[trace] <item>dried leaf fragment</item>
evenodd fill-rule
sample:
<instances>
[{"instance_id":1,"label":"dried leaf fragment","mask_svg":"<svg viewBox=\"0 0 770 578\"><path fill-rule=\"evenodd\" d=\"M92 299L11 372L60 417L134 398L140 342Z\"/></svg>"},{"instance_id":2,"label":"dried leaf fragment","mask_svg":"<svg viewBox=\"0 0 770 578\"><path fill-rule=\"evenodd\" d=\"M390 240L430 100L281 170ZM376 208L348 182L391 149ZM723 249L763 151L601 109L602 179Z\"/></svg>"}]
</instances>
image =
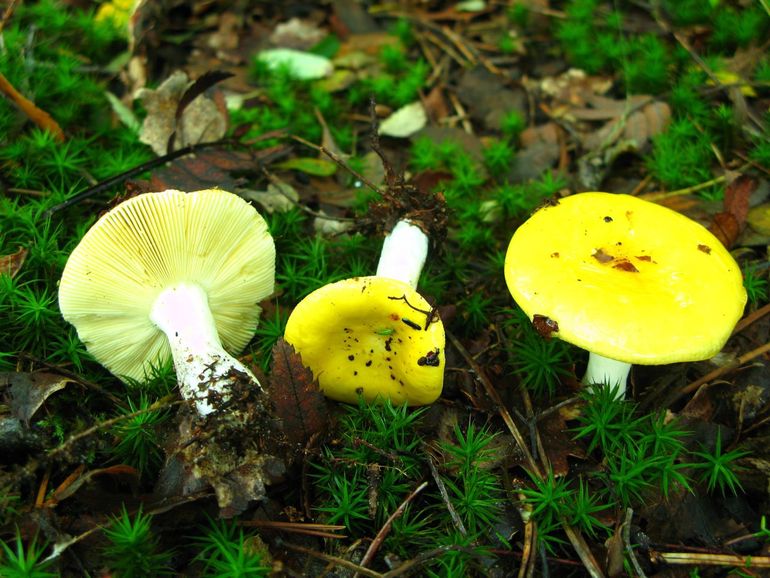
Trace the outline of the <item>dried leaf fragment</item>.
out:
<instances>
[{"instance_id":1,"label":"dried leaf fragment","mask_svg":"<svg viewBox=\"0 0 770 578\"><path fill-rule=\"evenodd\" d=\"M14 415L21 421L28 425L30 419L50 395L66 387L72 380L57 374L44 372L30 373L2 372L0 376L0 384L9 387L10 395L10 407Z\"/></svg>"},{"instance_id":2,"label":"dried leaf fragment","mask_svg":"<svg viewBox=\"0 0 770 578\"><path fill-rule=\"evenodd\" d=\"M271 385L268 391L274 407L274 415L283 422L283 431L288 442L298 448L302 447L315 435L324 431L328 425L328 413L326 399L320 391L311 371L303 365L300 356L289 343L280 339L272 349L273 361L271 375Z\"/></svg>"},{"instance_id":3,"label":"dried leaf fragment","mask_svg":"<svg viewBox=\"0 0 770 578\"><path fill-rule=\"evenodd\" d=\"M172 151L188 145L219 140L225 135L228 119L226 109L205 94L199 94L185 106L179 107L189 90L196 82L189 80L184 71L176 71L155 90L143 88L137 91L136 96L142 102L148 113L142 125L140 141L150 146L156 154L163 155L171 151L167 150L172 135L175 135ZM182 111L181 118L177 118L177 114L181 107Z\"/></svg>"},{"instance_id":4,"label":"dried leaf fragment","mask_svg":"<svg viewBox=\"0 0 770 578\"><path fill-rule=\"evenodd\" d=\"M25 260L29 250L21 246L16 252L8 255L0 255L0 274L8 274L12 280L14 278L21 268Z\"/></svg>"}]
</instances>

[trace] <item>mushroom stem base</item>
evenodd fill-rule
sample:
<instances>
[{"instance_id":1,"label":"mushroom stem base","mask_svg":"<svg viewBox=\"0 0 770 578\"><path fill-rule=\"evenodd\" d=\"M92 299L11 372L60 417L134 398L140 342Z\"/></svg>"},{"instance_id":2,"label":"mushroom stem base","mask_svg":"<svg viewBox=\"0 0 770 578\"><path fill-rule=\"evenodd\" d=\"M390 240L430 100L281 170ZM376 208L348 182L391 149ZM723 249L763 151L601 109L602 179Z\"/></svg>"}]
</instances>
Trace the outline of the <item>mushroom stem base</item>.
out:
<instances>
[{"instance_id":1,"label":"mushroom stem base","mask_svg":"<svg viewBox=\"0 0 770 578\"><path fill-rule=\"evenodd\" d=\"M592 352L590 353L586 372L581 382L588 387L596 385L607 385L618 388L617 394L617 398L621 399L625 397L626 385L628 375L632 366L632 364L608 358Z\"/></svg>"},{"instance_id":2,"label":"mushroom stem base","mask_svg":"<svg viewBox=\"0 0 770 578\"><path fill-rule=\"evenodd\" d=\"M221 344L205 291L198 285L181 283L162 291L154 303L150 317L154 324L166 334L171 350L181 394L187 401L193 401L199 414L205 416L219 409L222 403L227 401L236 382L246 380L261 391L259 381L244 365L225 351Z\"/></svg>"}]
</instances>

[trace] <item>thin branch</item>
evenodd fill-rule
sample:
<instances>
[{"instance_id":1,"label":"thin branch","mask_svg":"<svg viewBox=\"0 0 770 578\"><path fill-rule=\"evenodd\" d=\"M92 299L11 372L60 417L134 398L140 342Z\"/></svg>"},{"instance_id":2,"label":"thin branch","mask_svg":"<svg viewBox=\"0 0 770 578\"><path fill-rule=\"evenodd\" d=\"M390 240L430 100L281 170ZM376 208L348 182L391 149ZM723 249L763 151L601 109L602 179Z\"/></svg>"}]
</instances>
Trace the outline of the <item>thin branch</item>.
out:
<instances>
[{"instance_id":1,"label":"thin branch","mask_svg":"<svg viewBox=\"0 0 770 578\"><path fill-rule=\"evenodd\" d=\"M340 167L354 175L359 180L372 190L380 195L384 195L383 191L365 177L350 167L335 153L323 145L317 145L303 138L296 135L291 135L292 139L313 149L326 155L327 156Z\"/></svg>"},{"instance_id":2,"label":"thin branch","mask_svg":"<svg viewBox=\"0 0 770 578\"><path fill-rule=\"evenodd\" d=\"M630 540L630 529L633 515L633 511L631 508L627 508L623 524L622 535L625 549L636 572L639 578L646 578L646 575L639 564Z\"/></svg>"},{"instance_id":3,"label":"thin branch","mask_svg":"<svg viewBox=\"0 0 770 578\"><path fill-rule=\"evenodd\" d=\"M437 486L454 525L463 536L467 536L467 531L462 521L459 517L452 504L445 486L441 479L436 467L430 454L426 452L431 473Z\"/></svg>"},{"instance_id":4,"label":"thin branch","mask_svg":"<svg viewBox=\"0 0 770 578\"><path fill-rule=\"evenodd\" d=\"M286 542L282 542L282 546L290 550L321 559L334 565L343 567L373 578L383 578L383 574L371 570L342 558L330 555L307 548Z\"/></svg>"},{"instance_id":5,"label":"thin branch","mask_svg":"<svg viewBox=\"0 0 770 578\"><path fill-rule=\"evenodd\" d=\"M536 463L523 437L516 426L502 400L492 384L486 376L483 370L459 341L451 332L446 331L446 335L474 372L477 378L482 384L487 394L495 405L523 455L531 473L543 480L543 473ZM581 533L570 525L562 518L561 525L564 530L586 569L593 578L602 578L604 575Z\"/></svg>"},{"instance_id":6,"label":"thin branch","mask_svg":"<svg viewBox=\"0 0 770 578\"><path fill-rule=\"evenodd\" d=\"M384 540L390 532L393 522L403 514L407 505L421 492L428 486L428 482L424 481L413 491L407 496L393 513L387 519L369 546L360 563L364 567L368 565L372 560L382 544Z\"/></svg>"},{"instance_id":7,"label":"thin branch","mask_svg":"<svg viewBox=\"0 0 770 578\"><path fill-rule=\"evenodd\" d=\"M712 371L691 383L675 391L668 399L666 405L669 406L683 396L696 390L705 384L715 380L725 374L769 352L770 352L770 341L738 357L730 363L727 364Z\"/></svg>"}]
</instances>

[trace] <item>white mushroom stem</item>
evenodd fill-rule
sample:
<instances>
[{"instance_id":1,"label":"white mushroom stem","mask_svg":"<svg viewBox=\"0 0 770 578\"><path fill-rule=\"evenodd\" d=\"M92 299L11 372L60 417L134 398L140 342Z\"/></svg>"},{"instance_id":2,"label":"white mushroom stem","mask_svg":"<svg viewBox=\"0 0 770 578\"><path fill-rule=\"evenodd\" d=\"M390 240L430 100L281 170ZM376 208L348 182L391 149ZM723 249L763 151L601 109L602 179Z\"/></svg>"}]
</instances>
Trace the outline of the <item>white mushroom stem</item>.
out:
<instances>
[{"instance_id":1,"label":"white mushroom stem","mask_svg":"<svg viewBox=\"0 0 770 578\"><path fill-rule=\"evenodd\" d=\"M586 386L599 385L607 385L618 388L617 399L623 399L625 395L627 378L631 368L632 364L608 358L595 353L591 352L589 358L586 372L581 382Z\"/></svg>"},{"instance_id":2,"label":"white mushroom stem","mask_svg":"<svg viewBox=\"0 0 770 578\"><path fill-rule=\"evenodd\" d=\"M231 385L244 373L256 386L260 387L257 379L245 366L225 351L221 344L205 291L199 285L182 283L163 290L154 302L150 318L167 336L171 349L181 394L186 400L194 401L199 414L204 417L217 409L211 402L209 396L212 392L220 396L223 401L229 397Z\"/></svg>"},{"instance_id":3,"label":"white mushroom stem","mask_svg":"<svg viewBox=\"0 0 770 578\"><path fill-rule=\"evenodd\" d=\"M427 258L429 240L426 234L417 226L406 220L399 220L390 233L385 238L379 260L376 275L399 280L407 283L416 289L420 275Z\"/></svg>"}]
</instances>

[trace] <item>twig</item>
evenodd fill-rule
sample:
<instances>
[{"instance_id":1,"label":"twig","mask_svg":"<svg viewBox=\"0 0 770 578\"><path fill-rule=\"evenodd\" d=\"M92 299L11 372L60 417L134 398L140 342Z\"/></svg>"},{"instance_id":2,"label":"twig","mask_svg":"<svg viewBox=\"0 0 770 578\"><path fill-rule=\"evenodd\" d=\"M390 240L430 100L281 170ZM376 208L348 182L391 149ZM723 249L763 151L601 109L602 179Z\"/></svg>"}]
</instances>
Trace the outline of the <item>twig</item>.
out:
<instances>
[{"instance_id":1,"label":"twig","mask_svg":"<svg viewBox=\"0 0 770 578\"><path fill-rule=\"evenodd\" d=\"M333 539L337 539L348 538L344 535L333 532L345 529L344 525L336 525L312 523L304 523L286 522L266 520L246 520L237 522L239 526L255 527L263 529L290 532L305 535Z\"/></svg>"},{"instance_id":2,"label":"twig","mask_svg":"<svg viewBox=\"0 0 770 578\"><path fill-rule=\"evenodd\" d=\"M19 0L11 0L6 8L0 21L0 33L1 35L5 27L12 16L15 10L16 6L19 2Z\"/></svg>"},{"instance_id":3,"label":"twig","mask_svg":"<svg viewBox=\"0 0 770 578\"><path fill-rule=\"evenodd\" d=\"M732 335L738 334L755 322L770 313L770 302L762 307L750 313L738 322L733 330Z\"/></svg>"},{"instance_id":4,"label":"twig","mask_svg":"<svg viewBox=\"0 0 770 578\"><path fill-rule=\"evenodd\" d=\"M640 195L646 200L654 202L677 196L687 195L710 187L723 182L728 178L728 174L724 174L699 184L673 191L644 193L646 194ZM739 172L745 170L749 165L745 164L736 170Z\"/></svg>"},{"instance_id":5,"label":"twig","mask_svg":"<svg viewBox=\"0 0 770 578\"><path fill-rule=\"evenodd\" d=\"M230 138L211 142L189 145L165 155L153 159L98 183L77 194L63 202L49 209L43 214L46 218L59 211L69 207L125 181L130 178L184 156L198 152L206 149L241 144L243 144ZM283 135L282 131L273 131L260 136L258 141Z\"/></svg>"},{"instance_id":6,"label":"twig","mask_svg":"<svg viewBox=\"0 0 770 578\"><path fill-rule=\"evenodd\" d=\"M459 551L464 552L470 556L478 557L480 555L472 549L462 546L454 545L448 546L441 546L429 551L422 553L414 558L403 563L393 570L381 575L384 578L395 578L406 573L414 567L421 565L447 552L454 551Z\"/></svg>"},{"instance_id":7,"label":"twig","mask_svg":"<svg viewBox=\"0 0 770 578\"><path fill-rule=\"evenodd\" d=\"M374 571L339 557L333 556L307 548L286 542L282 542L282 546L290 550L312 556L328 562L334 565L343 567L373 578L383 578L383 574Z\"/></svg>"},{"instance_id":8,"label":"twig","mask_svg":"<svg viewBox=\"0 0 770 578\"><path fill-rule=\"evenodd\" d=\"M446 331L446 335L474 372L477 378L482 384L487 394L496 406L504 422L513 436L516 443L523 455L531 473L543 480L543 475L529 450L525 441L512 419L502 400L492 384L486 376L483 370L459 341L451 332ZM570 525L562 518L561 525L564 530L586 569L592 577L599 578L604 576L590 549L581 534Z\"/></svg>"},{"instance_id":9,"label":"twig","mask_svg":"<svg viewBox=\"0 0 770 578\"><path fill-rule=\"evenodd\" d=\"M627 552L631 562L639 578L646 578L646 575L639 564L630 540L630 531L633 514L633 510L627 507L624 521L623 523L622 536L626 552Z\"/></svg>"},{"instance_id":10,"label":"twig","mask_svg":"<svg viewBox=\"0 0 770 578\"><path fill-rule=\"evenodd\" d=\"M296 135L291 135L292 139L313 149L326 155L339 166L352 174L374 192L384 196L383 191L365 177L351 168L335 153L323 145L317 145L303 138Z\"/></svg>"},{"instance_id":11,"label":"twig","mask_svg":"<svg viewBox=\"0 0 770 578\"><path fill-rule=\"evenodd\" d=\"M670 405L676 401L682 396L696 390L705 384L712 381L766 353L770 352L770 341L761 346L740 356L731 362L714 370L674 392L668 399L666 405Z\"/></svg>"},{"instance_id":12,"label":"twig","mask_svg":"<svg viewBox=\"0 0 770 578\"><path fill-rule=\"evenodd\" d=\"M38 107L14 88L14 87L0 71L0 92L10 99L31 121L41 128L51 132L58 142L63 142L65 139L64 133L59 125L50 114Z\"/></svg>"},{"instance_id":13,"label":"twig","mask_svg":"<svg viewBox=\"0 0 770 578\"><path fill-rule=\"evenodd\" d=\"M459 517L452 504L445 486L441 479L430 453L426 452L431 473L437 486L454 525L463 536L467 536L467 531L462 521Z\"/></svg>"},{"instance_id":14,"label":"twig","mask_svg":"<svg viewBox=\"0 0 770 578\"><path fill-rule=\"evenodd\" d=\"M534 551L537 540L537 528L534 522L531 518L532 507L530 503L522 502L524 511L523 513L520 508L520 514L524 522L524 531L521 564L517 578L529 578L533 575L535 563ZM519 497L523 500L523 496L519 493Z\"/></svg>"},{"instance_id":15,"label":"twig","mask_svg":"<svg viewBox=\"0 0 770 578\"><path fill-rule=\"evenodd\" d=\"M362 567L367 566L372 560L392 528L393 521L400 517L403 513L407 505L421 492L428 486L428 482L424 481L413 491L407 496L393 513L387 519L369 546L360 563Z\"/></svg>"},{"instance_id":16,"label":"twig","mask_svg":"<svg viewBox=\"0 0 770 578\"><path fill-rule=\"evenodd\" d=\"M729 554L703 554L679 552L656 552L653 556L656 561L664 562L668 564L677 565L700 565L753 568L770 568L770 556L744 556Z\"/></svg>"},{"instance_id":17,"label":"twig","mask_svg":"<svg viewBox=\"0 0 770 578\"><path fill-rule=\"evenodd\" d=\"M71 436L61 444L46 454L46 458L50 459L69 450L75 444L82 439L92 435L100 430L111 427L116 424L153 411L157 411L181 404L188 403L186 400L180 400L170 401L176 397L172 394L166 396L155 402L146 408L112 418L96 424Z\"/></svg>"},{"instance_id":18,"label":"twig","mask_svg":"<svg viewBox=\"0 0 770 578\"><path fill-rule=\"evenodd\" d=\"M501 417L508 428L523 455L529 469L538 477L542 477L541 471L534 459L523 436L518 429L498 393L493 386L480 366L473 358L458 339L451 332L446 331L447 336L455 348L470 366L476 377L480 381L489 397L495 405Z\"/></svg>"},{"instance_id":19,"label":"twig","mask_svg":"<svg viewBox=\"0 0 770 578\"><path fill-rule=\"evenodd\" d=\"M266 178L274 185L277 192L296 207L307 214L319 219L331 220L343 222L356 222L357 219L350 217L338 217L327 215L311 209L293 198L283 190L283 185L286 184L270 172L266 167L262 167L262 171Z\"/></svg>"}]
</instances>

